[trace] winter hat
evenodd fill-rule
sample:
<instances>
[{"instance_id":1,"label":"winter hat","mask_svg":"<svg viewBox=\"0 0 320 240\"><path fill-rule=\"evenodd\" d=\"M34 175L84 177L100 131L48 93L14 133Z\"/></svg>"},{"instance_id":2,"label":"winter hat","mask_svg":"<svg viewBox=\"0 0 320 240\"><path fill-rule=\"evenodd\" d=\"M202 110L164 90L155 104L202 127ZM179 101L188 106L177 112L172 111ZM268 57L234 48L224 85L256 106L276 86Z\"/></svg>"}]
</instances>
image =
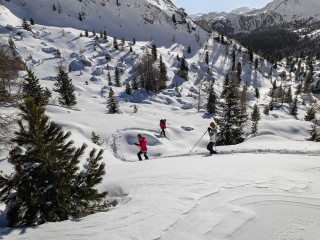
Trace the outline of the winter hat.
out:
<instances>
[{"instance_id":1,"label":"winter hat","mask_svg":"<svg viewBox=\"0 0 320 240\"><path fill-rule=\"evenodd\" d=\"M211 122L210 125L210 127L215 127L215 123L213 122Z\"/></svg>"}]
</instances>

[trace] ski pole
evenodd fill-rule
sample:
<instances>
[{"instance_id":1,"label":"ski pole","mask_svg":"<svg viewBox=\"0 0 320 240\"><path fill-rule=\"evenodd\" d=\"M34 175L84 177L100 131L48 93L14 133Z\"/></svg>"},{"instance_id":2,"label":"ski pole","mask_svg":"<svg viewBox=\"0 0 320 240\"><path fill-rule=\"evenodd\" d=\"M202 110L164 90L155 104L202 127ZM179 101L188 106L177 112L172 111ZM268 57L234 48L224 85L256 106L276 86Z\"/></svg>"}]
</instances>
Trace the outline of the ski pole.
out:
<instances>
[{"instance_id":1,"label":"ski pole","mask_svg":"<svg viewBox=\"0 0 320 240\"><path fill-rule=\"evenodd\" d=\"M206 131L203 135L195 145L190 151L190 154L191 152L196 146L204 136L207 132L209 130L206 130Z\"/></svg>"}]
</instances>

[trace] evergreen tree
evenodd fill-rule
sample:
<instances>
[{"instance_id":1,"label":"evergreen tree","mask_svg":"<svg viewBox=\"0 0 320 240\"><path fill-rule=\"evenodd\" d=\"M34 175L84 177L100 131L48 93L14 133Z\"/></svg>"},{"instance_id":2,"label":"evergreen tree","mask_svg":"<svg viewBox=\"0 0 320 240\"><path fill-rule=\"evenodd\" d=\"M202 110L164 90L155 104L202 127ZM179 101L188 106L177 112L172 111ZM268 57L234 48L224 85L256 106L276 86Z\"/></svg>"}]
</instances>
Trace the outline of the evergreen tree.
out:
<instances>
[{"instance_id":1,"label":"evergreen tree","mask_svg":"<svg viewBox=\"0 0 320 240\"><path fill-rule=\"evenodd\" d=\"M249 58L250 62L253 62L253 56L254 58L253 52L250 48L249 53Z\"/></svg>"},{"instance_id":2,"label":"evergreen tree","mask_svg":"<svg viewBox=\"0 0 320 240\"><path fill-rule=\"evenodd\" d=\"M136 43L136 39L134 37L133 39L133 45L137 44Z\"/></svg>"},{"instance_id":3,"label":"evergreen tree","mask_svg":"<svg viewBox=\"0 0 320 240\"><path fill-rule=\"evenodd\" d=\"M310 138L306 139L308 141L320 142L320 132L319 123L320 125L319 121L315 120L311 127L311 130L308 130L309 134L310 134Z\"/></svg>"},{"instance_id":4,"label":"evergreen tree","mask_svg":"<svg viewBox=\"0 0 320 240\"><path fill-rule=\"evenodd\" d=\"M131 95L131 88L129 83L126 83L126 93L129 95Z\"/></svg>"},{"instance_id":5,"label":"evergreen tree","mask_svg":"<svg viewBox=\"0 0 320 240\"><path fill-rule=\"evenodd\" d=\"M222 110L219 114L219 117L215 119L218 124L220 132L219 133L219 139L218 144L228 145L235 144L239 143L243 141L243 133L244 135L243 127L246 120L247 116L241 113L241 109L238 96L239 94L238 88L236 86L232 81L226 86L226 94L223 98L219 105Z\"/></svg>"},{"instance_id":6,"label":"evergreen tree","mask_svg":"<svg viewBox=\"0 0 320 240\"><path fill-rule=\"evenodd\" d=\"M251 133L254 134L257 132L258 128L258 122L261 118L259 110L257 104L255 104L253 110L253 112L251 114L252 127L251 128Z\"/></svg>"},{"instance_id":7,"label":"evergreen tree","mask_svg":"<svg viewBox=\"0 0 320 240\"><path fill-rule=\"evenodd\" d=\"M88 37L89 36L88 31L89 30L85 30L85 36Z\"/></svg>"},{"instance_id":8,"label":"evergreen tree","mask_svg":"<svg viewBox=\"0 0 320 240\"><path fill-rule=\"evenodd\" d=\"M270 109L269 105L266 105L263 112L265 115L269 115Z\"/></svg>"},{"instance_id":9,"label":"evergreen tree","mask_svg":"<svg viewBox=\"0 0 320 240\"><path fill-rule=\"evenodd\" d=\"M119 50L118 43L117 44L117 39L118 38L114 37L113 44L115 50Z\"/></svg>"},{"instance_id":10,"label":"evergreen tree","mask_svg":"<svg viewBox=\"0 0 320 240\"><path fill-rule=\"evenodd\" d=\"M226 95L227 91L229 88L228 87L230 83L229 80L229 74L227 73L225 77L225 79L222 92L221 95L221 97L224 97Z\"/></svg>"},{"instance_id":11,"label":"evergreen tree","mask_svg":"<svg viewBox=\"0 0 320 240\"><path fill-rule=\"evenodd\" d=\"M34 100L36 105L38 106L42 106L47 104L48 103L48 99L45 98L43 89L42 88L40 85L39 80L29 68L27 71L27 74L24 78L26 82L24 85L24 92L25 92L27 96L31 96Z\"/></svg>"},{"instance_id":12,"label":"evergreen tree","mask_svg":"<svg viewBox=\"0 0 320 240\"><path fill-rule=\"evenodd\" d=\"M174 13L172 16L172 19L173 23L177 24L176 23L176 18Z\"/></svg>"},{"instance_id":13,"label":"evergreen tree","mask_svg":"<svg viewBox=\"0 0 320 240\"><path fill-rule=\"evenodd\" d=\"M162 59L162 55L160 55L159 68L159 90L167 89L167 83L166 85L167 77L167 69L165 64Z\"/></svg>"},{"instance_id":14,"label":"evergreen tree","mask_svg":"<svg viewBox=\"0 0 320 240\"><path fill-rule=\"evenodd\" d=\"M209 92L207 100L207 112L210 114L214 115L216 112L216 96L213 86L211 86L209 90Z\"/></svg>"},{"instance_id":15,"label":"evergreen tree","mask_svg":"<svg viewBox=\"0 0 320 240\"><path fill-rule=\"evenodd\" d=\"M257 58L256 57L254 65L254 66L256 70L259 66L259 59Z\"/></svg>"},{"instance_id":16,"label":"evergreen tree","mask_svg":"<svg viewBox=\"0 0 320 240\"><path fill-rule=\"evenodd\" d=\"M206 51L205 58L205 62L208 66L209 62L209 53L210 52Z\"/></svg>"},{"instance_id":17,"label":"evergreen tree","mask_svg":"<svg viewBox=\"0 0 320 240\"><path fill-rule=\"evenodd\" d=\"M289 87L287 92L286 93L285 98L285 102L288 103L292 103L292 92L291 87Z\"/></svg>"},{"instance_id":18,"label":"evergreen tree","mask_svg":"<svg viewBox=\"0 0 320 240\"><path fill-rule=\"evenodd\" d=\"M134 90L138 90L138 83L136 75L134 75L132 81L132 89Z\"/></svg>"},{"instance_id":19,"label":"evergreen tree","mask_svg":"<svg viewBox=\"0 0 320 240\"><path fill-rule=\"evenodd\" d=\"M104 163L98 163L102 158L102 150L96 155L96 149L92 150L83 170L80 173L78 165L86 147L84 143L81 148L73 148L73 142L68 140L71 134L70 132L64 133L61 126L49 121L49 117L45 115L44 107L36 106L32 97L28 97L23 105L19 106L21 112L21 118L18 122L20 129L16 132L13 140L18 146L13 149L10 153L10 163L13 165L14 171L10 176L0 174L0 202L4 202L7 206L7 217L10 227L14 227L24 225L37 225L48 222L54 222L83 217L83 216L100 211L108 207L107 203L102 201L108 193L104 192L100 193L94 187L102 181L102 177L105 173L105 167Z\"/></svg>"},{"instance_id":20,"label":"evergreen tree","mask_svg":"<svg viewBox=\"0 0 320 240\"><path fill-rule=\"evenodd\" d=\"M91 139L92 143L96 144L100 146L101 145L100 140L100 136L99 135L95 135L97 134L93 131L92 130Z\"/></svg>"},{"instance_id":21,"label":"evergreen tree","mask_svg":"<svg viewBox=\"0 0 320 240\"><path fill-rule=\"evenodd\" d=\"M119 109L118 102L116 101L115 94L112 88L110 88L110 90L107 103L107 107L110 113L117 113Z\"/></svg>"},{"instance_id":22,"label":"evergreen tree","mask_svg":"<svg viewBox=\"0 0 320 240\"><path fill-rule=\"evenodd\" d=\"M56 83L54 84L56 88L55 90L59 92L59 103L63 106L70 108L75 105L77 104L76 97L74 91L74 87L72 83L72 79L69 78L67 73L64 71L62 67L59 67L59 71L57 77L55 77Z\"/></svg>"},{"instance_id":23,"label":"evergreen tree","mask_svg":"<svg viewBox=\"0 0 320 240\"><path fill-rule=\"evenodd\" d=\"M242 66L240 62L238 62L237 67L237 76L239 80L241 80L242 68Z\"/></svg>"},{"instance_id":24,"label":"evergreen tree","mask_svg":"<svg viewBox=\"0 0 320 240\"><path fill-rule=\"evenodd\" d=\"M232 54L232 71L235 71L235 66L236 54L235 49L233 49Z\"/></svg>"},{"instance_id":25,"label":"evergreen tree","mask_svg":"<svg viewBox=\"0 0 320 240\"><path fill-rule=\"evenodd\" d=\"M107 34L105 30L104 29L103 36L104 40L107 40Z\"/></svg>"},{"instance_id":26,"label":"evergreen tree","mask_svg":"<svg viewBox=\"0 0 320 240\"><path fill-rule=\"evenodd\" d=\"M304 118L305 121L313 121L311 120L315 119L316 115L316 112L314 108L312 107L310 107L307 112Z\"/></svg>"},{"instance_id":27,"label":"evergreen tree","mask_svg":"<svg viewBox=\"0 0 320 240\"><path fill-rule=\"evenodd\" d=\"M23 19L23 29L28 30L26 31L31 31L31 27L30 26L26 20L27 19Z\"/></svg>"},{"instance_id":28,"label":"evergreen tree","mask_svg":"<svg viewBox=\"0 0 320 240\"><path fill-rule=\"evenodd\" d=\"M192 47L188 46L187 53L190 54L191 54L191 48Z\"/></svg>"},{"instance_id":29,"label":"evergreen tree","mask_svg":"<svg viewBox=\"0 0 320 240\"><path fill-rule=\"evenodd\" d=\"M298 101L297 96L294 100L292 107L290 111L290 114L293 115L297 115L298 105Z\"/></svg>"},{"instance_id":30,"label":"evergreen tree","mask_svg":"<svg viewBox=\"0 0 320 240\"><path fill-rule=\"evenodd\" d=\"M119 74L119 70L116 66L115 70L114 75L115 73L115 86L117 87L121 87L120 78Z\"/></svg>"},{"instance_id":31,"label":"evergreen tree","mask_svg":"<svg viewBox=\"0 0 320 240\"><path fill-rule=\"evenodd\" d=\"M82 17L81 13L79 11L79 16L78 17L81 22L83 20Z\"/></svg>"},{"instance_id":32,"label":"evergreen tree","mask_svg":"<svg viewBox=\"0 0 320 240\"><path fill-rule=\"evenodd\" d=\"M107 75L108 81L108 86L112 86L113 84L112 83L112 79L109 71Z\"/></svg>"},{"instance_id":33,"label":"evergreen tree","mask_svg":"<svg viewBox=\"0 0 320 240\"><path fill-rule=\"evenodd\" d=\"M31 25L35 25L35 23L33 19L34 18L30 18L30 23Z\"/></svg>"},{"instance_id":34,"label":"evergreen tree","mask_svg":"<svg viewBox=\"0 0 320 240\"><path fill-rule=\"evenodd\" d=\"M255 96L256 98L260 98L260 93L258 88L255 88Z\"/></svg>"},{"instance_id":35,"label":"evergreen tree","mask_svg":"<svg viewBox=\"0 0 320 240\"><path fill-rule=\"evenodd\" d=\"M54 3L53 6L53 11L56 11L56 7Z\"/></svg>"},{"instance_id":36,"label":"evergreen tree","mask_svg":"<svg viewBox=\"0 0 320 240\"><path fill-rule=\"evenodd\" d=\"M155 44L152 45L152 49L151 53L153 57L154 60L157 60L158 56L157 55L157 48Z\"/></svg>"}]
</instances>

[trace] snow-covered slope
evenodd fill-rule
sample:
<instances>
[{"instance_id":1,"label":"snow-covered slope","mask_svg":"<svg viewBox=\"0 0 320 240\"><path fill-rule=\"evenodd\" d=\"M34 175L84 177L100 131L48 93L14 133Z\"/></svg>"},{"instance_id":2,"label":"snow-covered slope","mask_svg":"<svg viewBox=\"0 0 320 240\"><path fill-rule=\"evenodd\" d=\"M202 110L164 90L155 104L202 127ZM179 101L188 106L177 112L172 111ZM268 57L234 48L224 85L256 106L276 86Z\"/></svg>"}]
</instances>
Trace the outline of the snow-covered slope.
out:
<instances>
[{"instance_id":1,"label":"snow-covered slope","mask_svg":"<svg viewBox=\"0 0 320 240\"><path fill-rule=\"evenodd\" d=\"M0 217L0 238L13 239L76 239L233 239L248 240L258 236L262 239L297 239L315 240L314 236L319 236L319 218L320 194L318 176L320 167L319 158L319 143L305 142L311 122L303 121L310 102L299 106L297 117L289 114L290 104L284 104L282 108L272 111L267 115L262 114L262 108L270 102L268 94L275 78L280 82L278 72L286 71L284 63L279 63L279 68L268 74L272 65L263 59L259 61L261 68L254 69L244 48L234 41L227 40L230 45L223 45L214 40L216 33L209 35L197 27L189 34L187 24L191 20L186 17L186 23L175 25L164 20L175 12L178 21L178 10L167 1L136 0L130 1L120 0L121 6L117 6L113 0L106 1L103 7L100 2L86 1L61 1L61 14L52 10L52 1L25 1L24 7L20 1L13 0L4 3L6 7L0 6L0 29L3 39L13 38L17 52L40 80L42 85L52 90L54 85L57 65L72 66L69 76L73 81L78 103L73 109L66 109L57 104L58 93L54 92L51 102L46 108L46 113L56 122L72 132L72 138L77 146L85 142L91 147L103 148L107 174L98 189L109 191L109 201L117 200L118 205L109 211L88 216L83 219L44 224L38 227L9 229L5 227L6 219ZM225 75L232 69L232 48L237 49L236 62L242 62L241 86L248 81L249 113L254 103L258 104L262 117L257 135L248 135L246 141L240 145L217 147L217 151L222 155L209 157L205 148L209 138L205 135L190 155L190 150L203 135L213 118L205 112L207 90L212 78L207 73L208 66L213 75L215 92L220 96ZM135 91L130 95L125 93L125 85L132 80L136 64L142 57L145 50L150 48L155 43L168 69L168 89L158 94L147 93L143 90ZM113 87L120 105L120 114L109 114L106 107L109 90L107 72L111 73L113 81L115 67L121 68L121 87ZM137 133L146 136L150 161L137 162ZM177 76L178 66L177 55L185 57L190 70L188 82ZM143 22L141 15L149 9L145 4L153 4L150 9L162 9L153 24ZM88 38L79 36L86 29L93 30L93 25L96 32L107 30L108 40L93 37L91 31ZM5 153L1 152L0 169L7 173L13 171ZM31 26L32 32L22 30L22 17L35 19L36 25ZM162 138L159 133L159 119L167 119L167 138ZM112 37L126 38L119 51L112 49ZM95 145L90 140L92 130L101 137L102 146ZM105 28L98 15L93 16L98 9L103 19L122 26L111 26ZM77 17L82 6L88 11L86 20L80 21ZM298 98L300 102L310 97L315 101L319 101L314 96L305 95ZM294 89L299 85L292 79L286 83ZM206 50L209 54L209 65L203 63ZM261 98L254 98L255 88L260 90ZM320 69L315 68L315 78L319 80ZM182 97L177 97L176 85ZM192 52L188 54L187 49L190 44ZM136 45L131 41L134 36L137 41ZM110 61L106 61L105 55L110 56ZM111 15L102 15L102 10ZM139 111L134 113L134 104ZM116 18L118 12L125 13ZM57 48L61 52L61 56L57 55ZM250 129L250 121L245 128ZM40 12L45 7L48 11ZM84 65L83 60L91 65ZM199 101L201 109L197 109Z\"/></svg>"},{"instance_id":2,"label":"snow-covered slope","mask_svg":"<svg viewBox=\"0 0 320 240\"><path fill-rule=\"evenodd\" d=\"M274 0L263 8L247 12L232 12L228 14L224 13L212 13L206 14L199 18L198 19L206 20L212 24L213 29L217 29L229 34L234 34L243 32L247 32L258 29L263 29L272 27L285 25L288 28L292 28L298 26L304 26L315 22L320 21L320 2L316 0Z\"/></svg>"}]
</instances>

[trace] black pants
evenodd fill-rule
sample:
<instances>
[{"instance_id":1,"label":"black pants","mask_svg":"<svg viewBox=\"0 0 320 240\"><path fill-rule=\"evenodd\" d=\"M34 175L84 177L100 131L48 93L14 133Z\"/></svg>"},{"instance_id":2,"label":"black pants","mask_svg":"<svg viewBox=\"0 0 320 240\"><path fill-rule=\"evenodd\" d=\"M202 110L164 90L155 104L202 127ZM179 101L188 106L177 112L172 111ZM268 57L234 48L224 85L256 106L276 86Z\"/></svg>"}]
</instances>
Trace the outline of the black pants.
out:
<instances>
[{"instance_id":1,"label":"black pants","mask_svg":"<svg viewBox=\"0 0 320 240\"><path fill-rule=\"evenodd\" d=\"M142 161L141 155L143 152L145 159L149 159L147 155L147 152L145 152L139 151L137 155L138 155L139 161Z\"/></svg>"},{"instance_id":2,"label":"black pants","mask_svg":"<svg viewBox=\"0 0 320 240\"><path fill-rule=\"evenodd\" d=\"M213 150L214 143L212 142L210 142L207 146L207 148L210 152L210 154L217 154L217 152Z\"/></svg>"},{"instance_id":3,"label":"black pants","mask_svg":"<svg viewBox=\"0 0 320 240\"><path fill-rule=\"evenodd\" d=\"M163 128L160 134L164 136L165 137L166 137L165 132L165 130Z\"/></svg>"}]
</instances>

